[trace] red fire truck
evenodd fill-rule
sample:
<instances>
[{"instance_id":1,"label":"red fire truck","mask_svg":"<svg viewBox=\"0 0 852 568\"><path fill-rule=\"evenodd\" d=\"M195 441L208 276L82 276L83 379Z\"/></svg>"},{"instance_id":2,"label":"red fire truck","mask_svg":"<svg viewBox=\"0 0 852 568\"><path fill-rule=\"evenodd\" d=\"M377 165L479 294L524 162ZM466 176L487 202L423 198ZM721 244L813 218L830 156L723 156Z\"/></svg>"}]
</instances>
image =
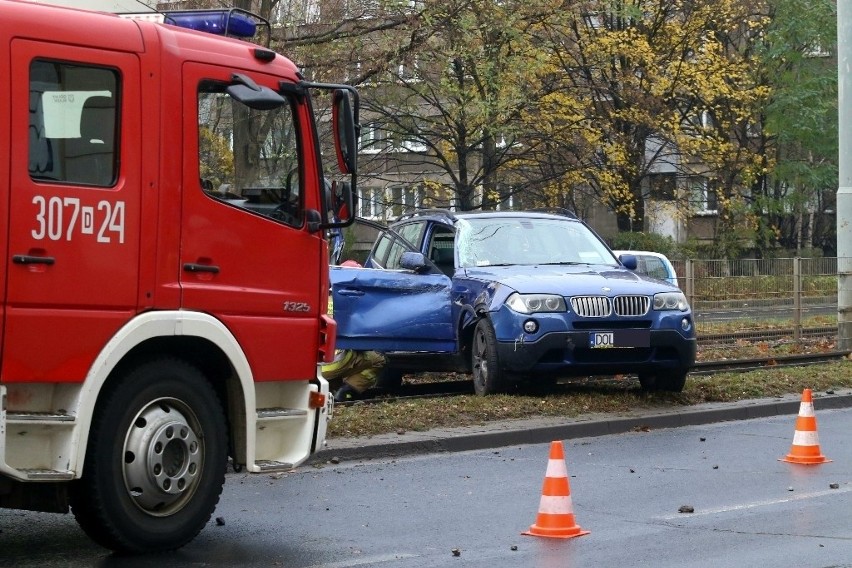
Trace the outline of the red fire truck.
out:
<instances>
[{"instance_id":1,"label":"red fire truck","mask_svg":"<svg viewBox=\"0 0 852 568\"><path fill-rule=\"evenodd\" d=\"M0 220L2 224L0 278L0 507L73 514L86 533L103 546L128 553L172 549L189 542L208 523L222 490L227 464L254 473L292 469L323 444L333 404L317 365L333 355L335 324L327 314L329 233L352 222L359 95L350 86L308 82L292 62L266 47L243 41L266 22L242 10L179 12L138 19L11 0L0 0ZM334 173L323 171L324 131L337 153Z\"/></svg>"}]
</instances>

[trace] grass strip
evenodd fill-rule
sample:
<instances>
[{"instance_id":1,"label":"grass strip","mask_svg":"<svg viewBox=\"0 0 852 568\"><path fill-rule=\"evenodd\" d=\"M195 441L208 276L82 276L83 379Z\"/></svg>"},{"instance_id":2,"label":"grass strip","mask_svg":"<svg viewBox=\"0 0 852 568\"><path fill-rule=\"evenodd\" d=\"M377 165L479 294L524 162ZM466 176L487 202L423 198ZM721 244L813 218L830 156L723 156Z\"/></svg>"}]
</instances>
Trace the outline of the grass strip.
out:
<instances>
[{"instance_id":1,"label":"grass strip","mask_svg":"<svg viewBox=\"0 0 852 568\"><path fill-rule=\"evenodd\" d=\"M706 376L690 376L682 393L647 393L640 390L637 380L629 378L571 383L565 391L539 395L510 394L481 397L469 395L429 399L401 400L337 407L329 428L329 437L358 437L405 431L424 431L437 428L481 425L491 421L545 417L576 417L591 413L614 413L664 407L688 406L710 402L732 402L750 399L799 394L808 387L816 393L852 388L852 361L847 360L817 365L763 369L741 373L722 373Z\"/></svg>"}]
</instances>

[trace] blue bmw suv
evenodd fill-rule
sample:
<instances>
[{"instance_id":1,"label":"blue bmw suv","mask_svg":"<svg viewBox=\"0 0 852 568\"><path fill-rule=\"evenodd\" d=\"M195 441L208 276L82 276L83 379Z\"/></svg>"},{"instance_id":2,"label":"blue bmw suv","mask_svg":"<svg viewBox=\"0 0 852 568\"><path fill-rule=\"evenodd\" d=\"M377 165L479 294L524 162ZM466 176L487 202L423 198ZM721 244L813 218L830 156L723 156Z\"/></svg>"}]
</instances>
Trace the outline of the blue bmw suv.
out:
<instances>
[{"instance_id":1,"label":"blue bmw suv","mask_svg":"<svg viewBox=\"0 0 852 568\"><path fill-rule=\"evenodd\" d=\"M486 212L454 213L443 210L423 210L400 218L378 236L364 267L332 267L331 275L338 348L382 351L388 363L383 376L398 383L405 372L448 371L471 373L477 394L505 392L521 381L551 383L560 378L624 374L636 375L645 390L681 391L697 354L693 315L684 295L677 286L634 272L637 259L627 254L618 259L592 229L570 212Z\"/></svg>"}]
</instances>

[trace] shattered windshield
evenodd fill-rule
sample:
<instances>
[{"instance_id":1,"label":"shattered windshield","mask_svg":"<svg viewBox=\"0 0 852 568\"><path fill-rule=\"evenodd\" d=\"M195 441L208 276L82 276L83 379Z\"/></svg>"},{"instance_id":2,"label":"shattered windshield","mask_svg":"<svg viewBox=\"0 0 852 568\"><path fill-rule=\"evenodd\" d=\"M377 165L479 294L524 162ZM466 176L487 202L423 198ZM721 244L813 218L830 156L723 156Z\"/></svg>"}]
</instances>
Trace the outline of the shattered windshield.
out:
<instances>
[{"instance_id":1,"label":"shattered windshield","mask_svg":"<svg viewBox=\"0 0 852 568\"><path fill-rule=\"evenodd\" d=\"M594 233L581 223L569 220L538 218L462 218L456 225L458 230L456 240L461 267L526 265L545 264L600 264L617 265L616 261L603 242L598 239Z\"/></svg>"}]
</instances>

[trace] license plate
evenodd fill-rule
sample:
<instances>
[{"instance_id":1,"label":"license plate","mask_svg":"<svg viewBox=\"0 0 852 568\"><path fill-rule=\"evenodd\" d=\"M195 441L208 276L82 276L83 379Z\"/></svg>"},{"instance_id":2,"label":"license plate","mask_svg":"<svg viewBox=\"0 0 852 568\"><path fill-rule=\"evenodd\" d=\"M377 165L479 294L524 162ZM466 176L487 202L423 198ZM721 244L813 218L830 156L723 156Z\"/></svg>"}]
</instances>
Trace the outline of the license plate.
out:
<instances>
[{"instance_id":1,"label":"license plate","mask_svg":"<svg viewBox=\"0 0 852 568\"><path fill-rule=\"evenodd\" d=\"M624 329L607 332L591 332L589 336L589 347L597 349L604 348L625 348L650 347L650 334L649 330Z\"/></svg>"}]
</instances>

